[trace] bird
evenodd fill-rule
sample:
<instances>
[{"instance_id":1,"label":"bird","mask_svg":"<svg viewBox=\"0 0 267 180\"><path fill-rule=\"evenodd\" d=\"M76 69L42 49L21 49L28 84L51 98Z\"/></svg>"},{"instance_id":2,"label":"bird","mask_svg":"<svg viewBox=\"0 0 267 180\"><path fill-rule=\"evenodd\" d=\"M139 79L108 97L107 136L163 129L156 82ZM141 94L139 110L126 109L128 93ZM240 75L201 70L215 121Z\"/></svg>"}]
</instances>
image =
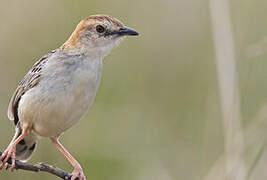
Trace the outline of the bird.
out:
<instances>
[{"instance_id":1,"label":"bird","mask_svg":"<svg viewBox=\"0 0 267 180\"><path fill-rule=\"evenodd\" d=\"M0 158L1 162L0 169L8 165L7 162L10 157L12 161L11 168L15 169L15 160L28 161L36 148L36 143L39 137L43 137L50 138L52 142L73 166L73 170L71 180L78 178L82 180L86 179L81 166L78 162L59 141L60 135L78 122L87 112L94 100L101 79L102 67L102 63L105 56L108 55L112 48L117 45L127 36L139 36L137 31L124 25L121 21L108 15L99 14L97 15L92 15L80 21L68 40L59 47L40 58L32 67L19 84L10 101L8 108L8 118L14 122L15 126L15 135L6 149Z\"/></svg>"}]
</instances>

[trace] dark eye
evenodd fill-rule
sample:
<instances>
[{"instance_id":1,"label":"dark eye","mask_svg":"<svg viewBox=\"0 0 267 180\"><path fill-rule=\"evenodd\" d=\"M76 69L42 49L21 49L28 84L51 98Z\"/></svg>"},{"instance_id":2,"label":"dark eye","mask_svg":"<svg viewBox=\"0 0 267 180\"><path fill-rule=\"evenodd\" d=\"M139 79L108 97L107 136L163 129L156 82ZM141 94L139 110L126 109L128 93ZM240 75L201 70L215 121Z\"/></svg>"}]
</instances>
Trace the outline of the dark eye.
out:
<instances>
[{"instance_id":1,"label":"dark eye","mask_svg":"<svg viewBox=\"0 0 267 180\"><path fill-rule=\"evenodd\" d=\"M101 25L97 25L96 27L96 31L99 33L103 33L105 30L105 28Z\"/></svg>"}]
</instances>

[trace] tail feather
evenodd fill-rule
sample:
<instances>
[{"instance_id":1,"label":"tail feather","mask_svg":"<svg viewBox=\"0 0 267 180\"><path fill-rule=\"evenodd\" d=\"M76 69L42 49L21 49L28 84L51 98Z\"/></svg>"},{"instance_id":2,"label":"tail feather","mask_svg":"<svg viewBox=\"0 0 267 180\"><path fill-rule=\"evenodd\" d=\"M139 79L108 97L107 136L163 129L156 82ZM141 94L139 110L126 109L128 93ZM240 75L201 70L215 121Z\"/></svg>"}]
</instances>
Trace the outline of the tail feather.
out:
<instances>
[{"instance_id":1,"label":"tail feather","mask_svg":"<svg viewBox=\"0 0 267 180\"><path fill-rule=\"evenodd\" d=\"M19 142L16 146L16 159L19 160L26 161L30 158L36 147L36 143L37 137L35 135L31 134L30 134L27 136ZM19 137L22 132L22 130L20 126L20 124L19 122L16 126L16 131L14 136L13 141Z\"/></svg>"}]
</instances>

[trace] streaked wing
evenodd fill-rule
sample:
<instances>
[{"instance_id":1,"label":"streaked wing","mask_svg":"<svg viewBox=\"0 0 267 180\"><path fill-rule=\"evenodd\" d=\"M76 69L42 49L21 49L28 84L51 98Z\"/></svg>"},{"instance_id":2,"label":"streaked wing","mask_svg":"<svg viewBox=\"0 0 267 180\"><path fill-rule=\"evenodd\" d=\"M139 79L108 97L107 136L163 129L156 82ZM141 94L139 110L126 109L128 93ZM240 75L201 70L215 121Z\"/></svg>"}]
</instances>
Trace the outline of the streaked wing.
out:
<instances>
[{"instance_id":1,"label":"streaked wing","mask_svg":"<svg viewBox=\"0 0 267 180\"><path fill-rule=\"evenodd\" d=\"M18 108L19 102L21 98L27 91L35 86L39 83L41 75L41 72L44 65L48 60L51 55L57 51L55 50L47 54L37 61L30 70L24 77L22 81L19 84L10 101L8 109L8 116L10 120L14 120L15 125L17 124L19 120L18 115Z\"/></svg>"}]
</instances>

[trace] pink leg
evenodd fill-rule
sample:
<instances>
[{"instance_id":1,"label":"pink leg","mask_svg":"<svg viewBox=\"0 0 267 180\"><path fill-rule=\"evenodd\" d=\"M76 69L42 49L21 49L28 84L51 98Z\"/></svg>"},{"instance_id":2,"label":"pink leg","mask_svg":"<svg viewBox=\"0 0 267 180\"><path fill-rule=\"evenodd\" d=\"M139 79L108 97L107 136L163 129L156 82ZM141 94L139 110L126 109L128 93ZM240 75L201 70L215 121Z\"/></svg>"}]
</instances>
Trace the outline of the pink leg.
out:
<instances>
[{"instance_id":1,"label":"pink leg","mask_svg":"<svg viewBox=\"0 0 267 180\"><path fill-rule=\"evenodd\" d=\"M0 166L0 170L6 165L9 158L11 158L12 162L11 169L14 169L15 167L16 150L16 145L23 139L27 136L27 132L25 130L17 139L10 143L10 144L7 148L3 153L1 157L0 158L1 162L2 160L2 164Z\"/></svg>"},{"instance_id":2,"label":"pink leg","mask_svg":"<svg viewBox=\"0 0 267 180\"><path fill-rule=\"evenodd\" d=\"M84 175L83 171L80 165L74 158L63 146L58 140L58 138L51 137L50 140L51 138L51 140L57 147L61 152L68 160L72 165L74 168L74 172L73 170L71 180L75 180L78 176L80 179L81 180L86 180L85 176Z\"/></svg>"}]
</instances>

